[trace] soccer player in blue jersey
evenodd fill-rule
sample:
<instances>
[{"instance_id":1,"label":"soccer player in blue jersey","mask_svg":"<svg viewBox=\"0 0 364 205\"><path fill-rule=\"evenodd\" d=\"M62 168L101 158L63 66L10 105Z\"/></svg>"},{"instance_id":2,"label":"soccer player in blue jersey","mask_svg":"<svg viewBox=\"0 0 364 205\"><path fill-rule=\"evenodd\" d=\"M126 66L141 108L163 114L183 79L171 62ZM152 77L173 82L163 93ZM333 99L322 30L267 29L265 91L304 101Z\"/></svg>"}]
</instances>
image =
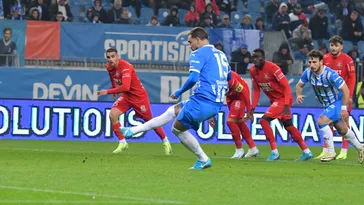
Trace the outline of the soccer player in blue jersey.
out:
<instances>
[{"instance_id":1,"label":"soccer player in blue jersey","mask_svg":"<svg viewBox=\"0 0 364 205\"><path fill-rule=\"evenodd\" d=\"M322 162L327 162L336 159L336 154L334 149L333 134L328 124L333 123L340 135L344 136L347 141L354 146L358 153L358 159L359 163L363 163L364 159L364 146L360 144L352 130L348 128L346 123L348 120L349 115L347 111L347 107L349 100L349 89L342 77L339 76L335 71L328 67L323 65L323 54L317 50L313 50L308 55L308 60L310 67L305 70L296 86L296 92L297 96L296 100L299 104L303 102L305 97L302 93L302 89L306 83L310 83L312 86L316 96L325 109L318 119L318 124L323 135L324 140L328 147L328 151L321 159Z\"/></svg>"},{"instance_id":2,"label":"soccer player in blue jersey","mask_svg":"<svg viewBox=\"0 0 364 205\"><path fill-rule=\"evenodd\" d=\"M177 99L186 91L196 85L193 95L187 100L170 107L165 113L155 118L140 126L129 128L122 128L121 130L125 137L130 137L139 132L148 130L152 127L158 127L163 125L174 119L175 119L172 130L174 134L178 137L183 145L189 150L197 156L197 162L189 169L200 170L211 167L212 163L210 159L201 148L197 140L188 130L191 129L198 130L200 123L211 118L217 114L223 104L223 100L228 89L228 82L231 78L231 70L226 55L221 51L214 48L214 46L209 44L208 35L203 28L197 27L192 29L188 36L188 41L193 52L190 55L190 73L189 77L183 86L171 95L171 99Z\"/></svg>"}]
</instances>

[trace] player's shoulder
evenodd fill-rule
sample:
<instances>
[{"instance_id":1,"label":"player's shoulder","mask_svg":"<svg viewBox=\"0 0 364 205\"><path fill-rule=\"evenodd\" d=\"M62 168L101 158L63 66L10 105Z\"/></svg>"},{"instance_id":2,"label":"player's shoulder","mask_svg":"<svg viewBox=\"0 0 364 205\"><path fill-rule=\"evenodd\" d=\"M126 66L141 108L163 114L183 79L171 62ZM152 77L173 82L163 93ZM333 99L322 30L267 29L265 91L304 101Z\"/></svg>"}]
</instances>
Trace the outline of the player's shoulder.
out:
<instances>
[{"instance_id":1,"label":"player's shoulder","mask_svg":"<svg viewBox=\"0 0 364 205\"><path fill-rule=\"evenodd\" d=\"M118 68L122 70L127 70L132 69L132 70L134 69L132 65L128 61L121 59L119 61Z\"/></svg>"},{"instance_id":2,"label":"player's shoulder","mask_svg":"<svg viewBox=\"0 0 364 205\"><path fill-rule=\"evenodd\" d=\"M281 71L281 68L277 65L274 63L270 61L265 61L265 65L264 66L266 70L267 68L268 72L273 73L271 74L278 72L276 71Z\"/></svg>"},{"instance_id":3,"label":"player's shoulder","mask_svg":"<svg viewBox=\"0 0 364 205\"><path fill-rule=\"evenodd\" d=\"M342 58L346 60L344 61L350 62L354 60L347 54L345 53L341 53L344 54L342 56L344 57Z\"/></svg>"},{"instance_id":4,"label":"player's shoulder","mask_svg":"<svg viewBox=\"0 0 364 205\"><path fill-rule=\"evenodd\" d=\"M325 68L324 72L328 73L329 74L337 74L337 72L331 68L327 66L325 66L324 70Z\"/></svg>"},{"instance_id":5,"label":"player's shoulder","mask_svg":"<svg viewBox=\"0 0 364 205\"><path fill-rule=\"evenodd\" d=\"M324 54L323 58L326 59L331 58L331 53L328 53Z\"/></svg>"}]
</instances>

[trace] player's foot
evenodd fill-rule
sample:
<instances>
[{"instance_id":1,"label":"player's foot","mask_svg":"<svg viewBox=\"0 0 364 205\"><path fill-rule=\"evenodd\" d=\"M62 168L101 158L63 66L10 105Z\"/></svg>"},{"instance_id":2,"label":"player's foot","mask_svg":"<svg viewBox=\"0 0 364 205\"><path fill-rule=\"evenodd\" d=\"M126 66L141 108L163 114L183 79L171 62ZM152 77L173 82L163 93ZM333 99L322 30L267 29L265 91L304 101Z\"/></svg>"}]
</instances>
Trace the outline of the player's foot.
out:
<instances>
[{"instance_id":1,"label":"player's foot","mask_svg":"<svg viewBox=\"0 0 364 205\"><path fill-rule=\"evenodd\" d=\"M324 157L327 153L328 152L322 151L319 156L318 156L313 159L320 159Z\"/></svg>"},{"instance_id":2,"label":"player's foot","mask_svg":"<svg viewBox=\"0 0 364 205\"><path fill-rule=\"evenodd\" d=\"M360 151L358 151L358 161L361 165L364 161L364 144Z\"/></svg>"},{"instance_id":3,"label":"player's foot","mask_svg":"<svg viewBox=\"0 0 364 205\"><path fill-rule=\"evenodd\" d=\"M113 151L113 154L118 154L122 152L123 152L123 151L128 149L128 144L126 143L119 143L118 147Z\"/></svg>"},{"instance_id":4,"label":"player's foot","mask_svg":"<svg viewBox=\"0 0 364 205\"><path fill-rule=\"evenodd\" d=\"M272 151L270 155L267 159L267 161L274 161L279 159L280 157L279 153L274 152Z\"/></svg>"},{"instance_id":5,"label":"player's foot","mask_svg":"<svg viewBox=\"0 0 364 205\"><path fill-rule=\"evenodd\" d=\"M242 149L236 149L235 153L234 154L231 158L233 159L237 159L245 157L244 156L244 150Z\"/></svg>"},{"instance_id":6,"label":"player's foot","mask_svg":"<svg viewBox=\"0 0 364 205\"><path fill-rule=\"evenodd\" d=\"M172 148L169 141L168 140L167 138L163 143L164 150L166 155L170 155L172 152Z\"/></svg>"},{"instance_id":7,"label":"player's foot","mask_svg":"<svg viewBox=\"0 0 364 205\"><path fill-rule=\"evenodd\" d=\"M202 170L208 168L212 166L212 162L210 158L207 158L209 159L205 162L204 162L197 160L193 167L189 168L191 170Z\"/></svg>"},{"instance_id":8,"label":"player's foot","mask_svg":"<svg viewBox=\"0 0 364 205\"><path fill-rule=\"evenodd\" d=\"M311 152L307 153L303 153L298 160L299 161L306 161L313 158L313 153Z\"/></svg>"},{"instance_id":9,"label":"player's foot","mask_svg":"<svg viewBox=\"0 0 364 205\"><path fill-rule=\"evenodd\" d=\"M257 148L255 149L248 149L248 151L246 155L243 157L246 158L259 157L260 153L258 149Z\"/></svg>"},{"instance_id":10,"label":"player's foot","mask_svg":"<svg viewBox=\"0 0 364 205\"><path fill-rule=\"evenodd\" d=\"M129 127L121 127L120 130L126 139L127 138L131 138L134 134L130 129Z\"/></svg>"},{"instance_id":11,"label":"player's foot","mask_svg":"<svg viewBox=\"0 0 364 205\"><path fill-rule=\"evenodd\" d=\"M336 159L340 159L344 160L347 159L347 152L345 152L341 151L340 153L336 158Z\"/></svg>"},{"instance_id":12,"label":"player's foot","mask_svg":"<svg viewBox=\"0 0 364 205\"><path fill-rule=\"evenodd\" d=\"M334 152L328 152L325 156L321 158L321 162L329 162L336 159L336 153Z\"/></svg>"}]
</instances>

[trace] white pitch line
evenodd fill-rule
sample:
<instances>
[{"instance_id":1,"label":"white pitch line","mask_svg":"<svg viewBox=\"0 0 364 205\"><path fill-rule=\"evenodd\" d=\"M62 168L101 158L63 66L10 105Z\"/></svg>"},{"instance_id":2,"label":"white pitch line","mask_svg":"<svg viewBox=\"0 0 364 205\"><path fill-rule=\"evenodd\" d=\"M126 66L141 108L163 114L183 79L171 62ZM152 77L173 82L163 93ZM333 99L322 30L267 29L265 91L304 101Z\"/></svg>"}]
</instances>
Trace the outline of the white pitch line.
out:
<instances>
[{"instance_id":1,"label":"white pitch line","mask_svg":"<svg viewBox=\"0 0 364 205\"><path fill-rule=\"evenodd\" d=\"M0 200L0 204L133 204L150 203L150 202L130 201L101 201L93 200L95 201L87 200Z\"/></svg>"},{"instance_id":2,"label":"white pitch line","mask_svg":"<svg viewBox=\"0 0 364 205\"><path fill-rule=\"evenodd\" d=\"M147 198L135 197L125 196L109 195L84 192L63 191L57 190L43 189L22 187L0 185L0 189L9 189L14 190L31 191L36 192L51 193L60 194L73 195L77 195L95 197L99 197L110 198L119 199L130 200L146 202L160 204L184 204L184 202L170 200L166 200Z\"/></svg>"},{"instance_id":3,"label":"white pitch line","mask_svg":"<svg viewBox=\"0 0 364 205\"><path fill-rule=\"evenodd\" d=\"M84 154L82 153L89 154L87 153L98 154L108 154L104 152L96 152L93 150L76 151L74 150L64 150L46 149L41 149L23 148L0 148L0 150L10 150L25 151L40 152L44 152L61 153L73 153L77 154L79 153Z\"/></svg>"}]
</instances>

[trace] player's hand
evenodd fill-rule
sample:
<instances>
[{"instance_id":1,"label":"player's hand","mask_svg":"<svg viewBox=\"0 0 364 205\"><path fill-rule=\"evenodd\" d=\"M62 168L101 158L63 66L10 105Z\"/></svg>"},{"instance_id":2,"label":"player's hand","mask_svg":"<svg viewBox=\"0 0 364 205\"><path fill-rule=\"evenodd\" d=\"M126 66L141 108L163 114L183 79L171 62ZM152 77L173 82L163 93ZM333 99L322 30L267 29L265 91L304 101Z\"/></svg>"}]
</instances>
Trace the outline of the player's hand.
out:
<instances>
[{"instance_id":1,"label":"player's hand","mask_svg":"<svg viewBox=\"0 0 364 205\"><path fill-rule=\"evenodd\" d=\"M216 119L213 117L209 119L209 124L212 128L213 127L216 125Z\"/></svg>"},{"instance_id":2,"label":"player's hand","mask_svg":"<svg viewBox=\"0 0 364 205\"><path fill-rule=\"evenodd\" d=\"M104 89L104 90L99 91L97 92L98 96L103 96L109 94L106 92L108 91Z\"/></svg>"},{"instance_id":3,"label":"player's hand","mask_svg":"<svg viewBox=\"0 0 364 205\"><path fill-rule=\"evenodd\" d=\"M254 121L254 110L256 109L252 108L247 114L246 118L245 116L245 121L252 120L250 121Z\"/></svg>"},{"instance_id":4,"label":"player's hand","mask_svg":"<svg viewBox=\"0 0 364 205\"><path fill-rule=\"evenodd\" d=\"M305 96L301 95L298 95L296 99L296 101L298 104L302 104L304 100Z\"/></svg>"},{"instance_id":5,"label":"player's hand","mask_svg":"<svg viewBox=\"0 0 364 205\"><path fill-rule=\"evenodd\" d=\"M284 105L283 114L284 114L288 116L292 115L291 114L289 105Z\"/></svg>"},{"instance_id":6,"label":"player's hand","mask_svg":"<svg viewBox=\"0 0 364 205\"><path fill-rule=\"evenodd\" d=\"M340 114L341 118L345 121L343 122L348 122L349 115L347 111L348 110L341 110Z\"/></svg>"},{"instance_id":7,"label":"player's hand","mask_svg":"<svg viewBox=\"0 0 364 205\"><path fill-rule=\"evenodd\" d=\"M170 98L174 99L178 99L177 98L174 94L174 93L170 95Z\"/></svg>"},{"instance_id":8,"label":"player's hand","mask_svg":"<svg viewBox=\"0 0 364 205\"><path fill-rule=\"evenodd\" d=\"M117 95L115 94L112 95L112 96L115 101L117 99Z\"/></svg>"}]
</instances>

